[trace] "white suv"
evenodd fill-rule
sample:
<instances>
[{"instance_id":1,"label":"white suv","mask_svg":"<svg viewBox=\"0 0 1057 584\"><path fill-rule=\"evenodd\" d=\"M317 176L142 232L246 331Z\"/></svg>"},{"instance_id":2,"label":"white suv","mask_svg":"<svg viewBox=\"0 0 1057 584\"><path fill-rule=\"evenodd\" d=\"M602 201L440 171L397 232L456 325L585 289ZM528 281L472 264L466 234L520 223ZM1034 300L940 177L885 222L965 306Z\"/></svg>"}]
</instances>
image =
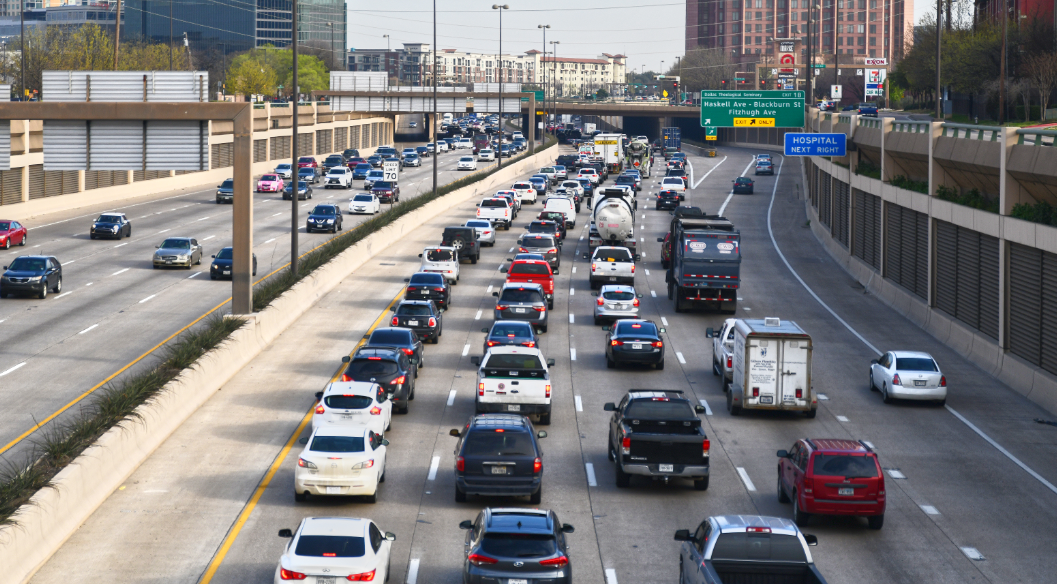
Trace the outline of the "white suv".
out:
<instances>
[{"instance_id":1,"label":"white suv","mask_svg":"<svg viewBox=\"0 0 1057 584\"><path fill-rule=\"evenodd\" d=\"M535 189L531 183L527 182L517 182L512 185L512 189L523 203L527 201L534 204L537 199L537 194Z\"/></svg>"},{"instance_id":2,"label":"white suv","mask_svg":"<svg viewBox=\"0 0 1057 584\"><path fill-rule=\"evenodd\" d=\"M340 188L349 189L352 185L352 171L344 166L338 166L330 169L324 179L324 188Z\"/></svg>"},{"instance_id":3,"label":"white suv","mask_svg":"<svg viewBox=\"0 0 1057 584\"><path fill-rule=\"evenodd\" d=\"M419 272L430 272L442 274L450 284L457 284L460 276L460 262L457 249L453 247L438 246L426 248L419 256L423 260Z\"/></svg>"}]
</instances>

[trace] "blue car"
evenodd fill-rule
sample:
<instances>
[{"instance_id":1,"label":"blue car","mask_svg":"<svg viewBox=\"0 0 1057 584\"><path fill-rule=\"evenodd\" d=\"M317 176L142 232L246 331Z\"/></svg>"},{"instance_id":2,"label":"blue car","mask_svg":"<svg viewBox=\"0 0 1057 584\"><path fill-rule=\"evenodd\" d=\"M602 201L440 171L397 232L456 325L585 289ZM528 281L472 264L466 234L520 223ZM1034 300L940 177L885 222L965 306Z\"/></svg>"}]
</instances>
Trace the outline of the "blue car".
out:
<instances>
[{"instance_id":1,"label":"blue car","mask_svg":"<svg viewBox=\"0 0 1057 584\"><path fill-rule=\"evenodd\" d=\"M530 181L537 193L537 197L545 196L548 188L549 180L545 175L535 175L528 180Z\"/></svg>"},{"instance_id":2,"label":"blue car","mask_svg":"<svg viewBox=\"0 0 1057 584\"><path fill-rule=\"evenodd\" d=\"M233 251L233 247L224 247L217 254L212 256L214 260L210 267L210 277L212 280L223 279L229 279L232 277ZM256 276L257 272L257 259L255 254L252 254L252 276Z\"/></svg>"},{"instance_id":3,"label":"blue car","mask_svg":"<svg viewBox=\"0 0 1057 584\"><path fill-rule=\"evenodd\" d=\"M9 295L28 293L35 295L41 299L46 298L49 290L57 294L61 292L62 282L62 266L54 256L23 256L17 258L8 266L3 266L6 270L0 278L0 298L5 298Z\"/></svg>"},{"instance_id":4,"label":"blue car","mask_svg":"<svg viewBox=\"0 0 1057 584\"><path fill-rule=\"evenodd\" d=\"M590 180L585 178L577 178L576 181L583 187L585 199L586 197L589 201L591 195L593 195L594 186Z\"/></svg>"},{"instance_id":5,"label":"blue car","mask_svg":"<svg viewBox=\"0 0 1057 584\"><path fill-rule=\"evenodd\" d=\"M425 146L416 147L416 152L419 157L424 158L429 157L430 153L430 149Z\"/></svg>"},{"instance_id":6,"label":"blue car","mask_svg":"<svg viewBox=\"0 0 1057 584\"><path fill-rule=\"evenodd\" d=\"M366 179L369 171L374 167L369 163L358 163L353 170L353 180L362 180Z\"/></svg>"},{"instance_id":7,"label":"blue car","mask_svg":"<svg viewBox=\"0 0 1057 584\"><path fill-rule=\"evenodd\" d=\"M306 228L306 233L311 233L315 231L328 231L334 233L343 230L342 221L343 217L340 209L337 205L327 204L318 204L307 217Z\"/></svg>"},{"instance_id":8,"label":"blue car","mask_svg":"<svg viewBox=\"0 0 1057 584\"><path fill-rule=\"evenodd\" d=\"M298 180L302 181L306 181L312 183L316 183L318 180L318 176L315 169L310 167L303 167L298 170Z\"/></svg>"}]
</instances>

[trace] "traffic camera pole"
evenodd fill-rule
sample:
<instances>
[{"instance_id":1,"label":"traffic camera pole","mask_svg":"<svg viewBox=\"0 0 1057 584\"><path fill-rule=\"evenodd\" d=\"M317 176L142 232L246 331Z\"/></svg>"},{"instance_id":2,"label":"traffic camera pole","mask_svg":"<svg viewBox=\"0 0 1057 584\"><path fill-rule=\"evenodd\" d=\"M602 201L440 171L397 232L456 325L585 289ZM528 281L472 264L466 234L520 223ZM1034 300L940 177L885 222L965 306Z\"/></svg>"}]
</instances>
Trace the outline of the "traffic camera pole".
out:
<instances>
[{"instance_id":1,"label":"traffic camera pole","mask_svg":"<svg viewBox=\"0 0 1057 584\"><path fill-rule=\"evenodd\" d=\"M299 90L298 79L298 33L297 0L292 0L292 83L291 92L293 97L292 110L292 136L291 153L292 157L291 174L292 187L291 192L291 255L290 270L295 277L298 272L298 228L299 224L298 213L299 172L298 163L298 115Z\"/></svg>"}]
</instances>

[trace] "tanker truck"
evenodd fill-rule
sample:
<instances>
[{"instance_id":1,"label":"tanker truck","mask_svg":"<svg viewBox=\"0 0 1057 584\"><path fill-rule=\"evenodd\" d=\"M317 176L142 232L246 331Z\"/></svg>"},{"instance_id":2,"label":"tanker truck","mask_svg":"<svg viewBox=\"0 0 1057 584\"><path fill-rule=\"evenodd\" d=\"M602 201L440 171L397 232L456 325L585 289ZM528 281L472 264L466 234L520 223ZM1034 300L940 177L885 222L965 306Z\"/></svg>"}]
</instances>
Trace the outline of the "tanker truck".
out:
<instances>
[{"instance_id":1,"label":"tanker truck","mask_svg":"<svg viewBox=\"0 0 1057 584\"><path fill-rule=\"evenodd\" d=\"M648 142L635 140L628 146L627 168L639 170L643 178L650 178L650 173L652 158L651 151Z\"/></svg>"},{"instance_id":2,"label":"tanker truck","mask_svg":"<svg viewBox=\"0 0 1057 584\"><path fill-rule=\"evenodd\" d=\"M634 253L637 247L634 231L633 192L625 189L615 188L607 188L597 190L592 203L592 221L589 233L589 248L593 249L601 245L620 246L626 247Z\"/></svg>"}]
</instances>

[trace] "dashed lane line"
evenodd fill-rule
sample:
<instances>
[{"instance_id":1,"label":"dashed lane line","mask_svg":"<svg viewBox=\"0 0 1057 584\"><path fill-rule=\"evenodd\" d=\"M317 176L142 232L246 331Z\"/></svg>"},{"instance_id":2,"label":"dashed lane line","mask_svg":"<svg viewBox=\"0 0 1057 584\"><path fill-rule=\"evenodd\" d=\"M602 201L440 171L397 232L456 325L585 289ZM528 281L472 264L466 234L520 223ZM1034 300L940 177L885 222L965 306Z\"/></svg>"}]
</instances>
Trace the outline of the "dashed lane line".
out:
<instances>
[{"instance_id":1,"label":"dashed lane line","mask_svg":"<svg viewBox=\"0 0 1057 584\"><path fill-rule=\"evenodd\" d=\"M745 486L747 490L751 492L755 492L756 488L753 483L746 470L742 467L737 467L737 472Z\"/></svg>"}]
</instances>

